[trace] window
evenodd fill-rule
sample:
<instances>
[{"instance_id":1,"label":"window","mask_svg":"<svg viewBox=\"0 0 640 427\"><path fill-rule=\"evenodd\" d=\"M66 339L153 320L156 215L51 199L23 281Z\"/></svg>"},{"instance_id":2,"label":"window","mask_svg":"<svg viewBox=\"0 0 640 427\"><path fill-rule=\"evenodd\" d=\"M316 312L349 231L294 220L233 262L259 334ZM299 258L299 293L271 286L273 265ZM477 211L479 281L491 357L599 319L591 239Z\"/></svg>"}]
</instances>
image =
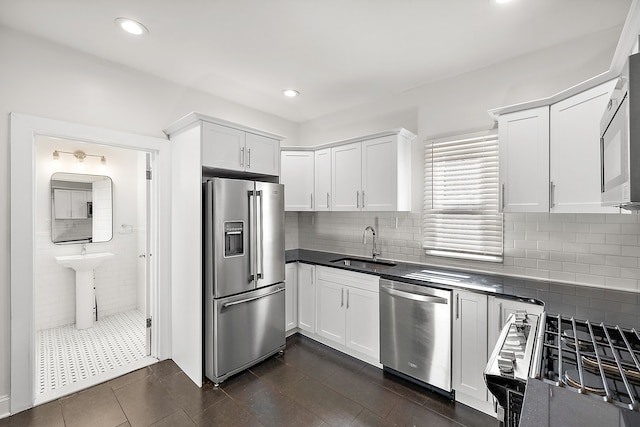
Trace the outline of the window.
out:
<instances>
[{"instance_id":1,"label":"window","mask_svg":"<svg viewBox=\"0 0 640 427\"><path fill-rule=\"evenodd\" d=\"M503 220L498 208L499 198L498 159L498 139L496 135L460 139L436 140L427 143L425 147L424 201L423 220L423 245L427 254L460 258L500 262L503 254Z\"/></svg>"}]
</instances>

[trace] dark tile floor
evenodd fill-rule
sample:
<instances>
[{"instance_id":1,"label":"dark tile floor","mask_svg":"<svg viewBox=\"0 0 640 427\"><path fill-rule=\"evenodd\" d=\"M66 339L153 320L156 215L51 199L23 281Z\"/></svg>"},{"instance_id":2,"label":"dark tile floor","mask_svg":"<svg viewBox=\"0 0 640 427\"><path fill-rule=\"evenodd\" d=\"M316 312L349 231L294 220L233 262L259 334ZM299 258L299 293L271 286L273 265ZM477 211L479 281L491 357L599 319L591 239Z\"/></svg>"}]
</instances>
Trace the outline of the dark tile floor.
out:
<instances>
[{"instance_id":1,"label":"dark tile floor","mask_svg":"<svg viewBox=\"0 0 640 427\"><path fill-rule=\"evenodd\" d=\"M132 426L379 426L498 426L495 419L461 404L457 404L429 391L398 378L300 335L295 335L287 339L287 348L284 355L273 357L226 381L217 390L209 381L200 389L192 383L173 361L167 360L88 389L1 420L0 426L87 426L91 427Z\"/></svg>"}]
</instances>

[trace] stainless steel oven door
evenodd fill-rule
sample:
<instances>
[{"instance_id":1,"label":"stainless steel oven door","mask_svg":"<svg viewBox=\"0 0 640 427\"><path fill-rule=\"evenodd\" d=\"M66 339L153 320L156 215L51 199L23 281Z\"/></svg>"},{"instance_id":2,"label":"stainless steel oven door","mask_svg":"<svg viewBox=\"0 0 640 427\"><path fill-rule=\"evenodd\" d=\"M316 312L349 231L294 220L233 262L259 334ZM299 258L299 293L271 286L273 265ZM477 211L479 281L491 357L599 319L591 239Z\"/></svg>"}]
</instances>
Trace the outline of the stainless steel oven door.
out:
<instances>
[{"instance_id":1,"label":"stainless steel oven door","mask_svg":"<svg viewBox=\"0 0 640 427\"><path fill-rule=\"evenodd\" d=\"M206 374L208 378L217 383L257 362L274 354L285 346L285 303L284 282L226 298L215 299L208 304L213 304L212 317L204 320L212 323L213 334L205 337L205 344L208 350L205 365Z\"/></svg>"}]
</instances>

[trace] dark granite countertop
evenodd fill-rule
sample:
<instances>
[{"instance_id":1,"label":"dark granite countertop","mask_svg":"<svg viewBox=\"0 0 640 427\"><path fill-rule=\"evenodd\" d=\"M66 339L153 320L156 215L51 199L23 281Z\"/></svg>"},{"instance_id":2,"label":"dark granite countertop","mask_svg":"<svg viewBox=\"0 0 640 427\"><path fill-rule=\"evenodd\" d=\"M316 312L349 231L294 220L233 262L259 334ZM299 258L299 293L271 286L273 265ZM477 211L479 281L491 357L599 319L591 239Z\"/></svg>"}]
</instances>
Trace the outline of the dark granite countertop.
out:
<instances>
[{"instance_id":1,"label":"dark granite countertop","mask_svg":"<svg viewBox=\"0 0 640 427\"><path fill-rule=\"evenodd\" d=\"M446 268L393 261L394 266L381 265L374 267L368 267L348 266L335 261L346 257L361 260L371 260L367 258L336 253L297 249L285 251L285 262L298 262L324 266L375 275L385 279L398 281L448 290L464 289L486 294L525 301L542 305L543 303L539 300L514 294L512 286L503 286L503 281L501 277L488 274L472 273L464 271Z\"/></svg>"},{"instance_id":2,"label":"dark granite countertop","mask_svg":"<svg viewBox=\"0 0 640 427\"><path fill-rule=\"evenodd\" d=\"M576 391L567 387L559 387L534 379L529 379L527 383L519 427L536 427L555 426L578 427L591 426L628 427L640 425L640 412L619 407L612 403L606 402L598 396L581 394Z\"/></svg>"}]
</instances>

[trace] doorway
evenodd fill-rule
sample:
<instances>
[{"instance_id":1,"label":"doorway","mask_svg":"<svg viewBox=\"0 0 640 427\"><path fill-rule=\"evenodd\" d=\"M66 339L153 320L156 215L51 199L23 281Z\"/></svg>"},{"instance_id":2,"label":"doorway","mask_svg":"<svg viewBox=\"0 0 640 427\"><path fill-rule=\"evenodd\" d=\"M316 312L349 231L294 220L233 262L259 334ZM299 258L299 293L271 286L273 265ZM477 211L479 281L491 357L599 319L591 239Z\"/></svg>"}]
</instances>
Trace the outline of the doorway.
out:
<instances>
[{"instance_id":1,"label":"doorway","mask_svg":"<svg viewBox=\"0 0 640 427\"><path fill-rule=\"evenodd\" d=\"M170 284L167 279L170 275L168 258L162 249L167 246L170 231L168 219L170 209L168 197L159 197L161 188L169 189L170 173L168 140L154 138L23 115L11 114L11 405L11 414L110 379L152 363L169 357L170 322L168 323ZM93 308L99 323L107 318L109 310L115 312L122 308L134 308L140 312L144 328L142 335L142 359L100 372L59 388L55 393L39 394L39 374L36 370L36 327L45 324L39 312L38 288L41 277L39 263L45 260L57 267L54 252L62 251L62 256L80 253L83 244L52 245L51 240L51 215L47 229L44 211L51 212L53 201L49 183L51 176L39 161L38 146L42 144L46 152L51 150L44 140L54 144L76 144L76 150L60 149L69 152L75 168L79 160L75 153L80 148L90 158L97 151L109 152L115 165L119 155L132 155L141 168L144 179L136 185L142 197L136 197L132 203L145 206L132 217L114 211L112 232L114 236L123 237L101 242L88 241L86 253L114 251L114 260L122 249L119 244L136 231L138 225L144 223L144 237L137 236L135 245L123 255L132 266L134 281L138 282L138 265L143 264L143 286L131 286L129 290L135 307L118 307L109 295L118 294L123 289L109 289L98 268L94 272L95 296ZM69 294L70 283L76 273L58 269ZM47 304L60 293L51 292L43 297ZM121 192L133 183L119 178ZM148 166L153 166L154 180L146 180ZM87 354L96 353L95 347L89 344L83 352ZM42 250L43 242L54 248L48 253ZM154 330L154 339L150 340L151 328L147 328L147 318ZM114 270L123 270L122 258ZM53 151L40 157L53 159ZM102 357L100 363L109 365L108 358ZM90 207L95 211L98 205ZM97 329L89 327L92 333Z\"/></svg>"},{"instance_id":2,"label":"doorway","mask_svg":"<svg viewBox=\"0 0 640 427\"><path fill-rule=\"evenodd\" d=\"M146 319L152 317L147 297L150 292L148 234L151 186L146 173L152 166L152 154L144 151L36 135L35 218L35 290L34 295L35 317L35 404L43 403L98 382L100 377L126 373L156 361L150 354L150 327L146 328ZM89 273L93 275L93 290L82 289L86 284L78 283L76 269L84 266L66 266L57 261L71 257L75 263L83 251L88 257L106 254ZM83 300L87 292L91 298Z\"/></svg>"}]
</instances>

